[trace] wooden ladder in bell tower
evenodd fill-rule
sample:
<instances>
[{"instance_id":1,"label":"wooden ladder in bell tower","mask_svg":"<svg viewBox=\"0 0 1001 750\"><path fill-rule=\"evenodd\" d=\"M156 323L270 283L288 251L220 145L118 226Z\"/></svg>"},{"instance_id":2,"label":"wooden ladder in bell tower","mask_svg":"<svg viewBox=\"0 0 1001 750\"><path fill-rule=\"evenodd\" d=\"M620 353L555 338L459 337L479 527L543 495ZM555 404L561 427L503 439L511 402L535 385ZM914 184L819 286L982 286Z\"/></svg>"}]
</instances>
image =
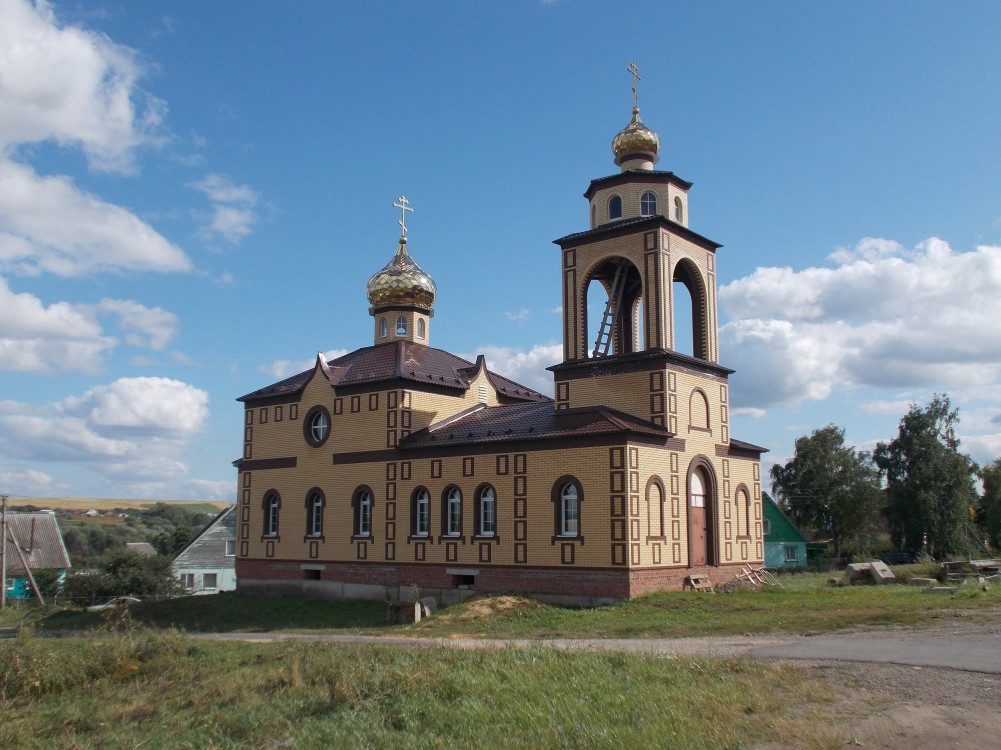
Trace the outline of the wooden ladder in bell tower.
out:
<instances>
[{"instance_id":1,"label":"wooden ladder in bell tower","mask_svg":"<svg viewBox=\"0 0 1001 750\"><path fill-rule=\"evenodd\" d=\"M602 320L591 357L603 357L608 356L611 346L615 321L621 305L626 279L626 263L618 262L609 292Z\"/></svg>"}]
</instances>

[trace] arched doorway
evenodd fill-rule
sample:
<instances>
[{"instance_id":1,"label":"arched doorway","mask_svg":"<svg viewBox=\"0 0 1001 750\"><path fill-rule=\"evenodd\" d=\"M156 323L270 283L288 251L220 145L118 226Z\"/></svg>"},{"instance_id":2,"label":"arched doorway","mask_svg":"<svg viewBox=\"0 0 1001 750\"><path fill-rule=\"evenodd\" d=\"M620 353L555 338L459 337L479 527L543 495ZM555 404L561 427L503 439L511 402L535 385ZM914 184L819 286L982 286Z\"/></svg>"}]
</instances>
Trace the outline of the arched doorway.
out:
<instances>
[{"instance_id":1,"label":"arched doorway","mask_svg":"<svg viewBox=\"0 0 1001 750\"><path fill-rule=\"evenodd\" d=\"M714 471L706 459L700 457L693 460L688 472L687 491L689 555L689 567L696 567L708 565L718 565L718 559L716 539L716 484Z\"/></svg>"},{"instance_id":2,"label":"arched doorway","mask_svg":"<svg viewBox=\"0 0 1001 750\"><path fill-rule=\"evenodd\" d=\"M588 277L585 287L585 328L588 340L588 353L592 358L633 352L644 348L644 342L640 340L643 309L643 285L640 273L634 264L625 258L618 257L604 260L594 267Z\"/></svg>"},{"instance_id":3,"label":"arched doorway","mask_svg":"<svg viewBox=\"0 0 1001 750\"><path fill-rule=\"evenodd\" d=\"M674 350L704 360L709 358L709 344L706 288L701 273L694 263L687 259L681 259L675 267L673 275L674 301L672 312L672 320L674 336Z\"/></svg>"}]
</instances>

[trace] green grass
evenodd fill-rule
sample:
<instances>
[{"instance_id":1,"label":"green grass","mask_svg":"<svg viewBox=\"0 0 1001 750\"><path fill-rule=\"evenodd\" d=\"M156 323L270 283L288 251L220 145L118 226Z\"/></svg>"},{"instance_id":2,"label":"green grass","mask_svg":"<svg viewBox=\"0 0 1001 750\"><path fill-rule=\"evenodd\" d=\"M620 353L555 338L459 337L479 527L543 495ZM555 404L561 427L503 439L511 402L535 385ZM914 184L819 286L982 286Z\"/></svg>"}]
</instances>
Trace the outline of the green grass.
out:
<instances>
[{"instance_id":1,"label":"green grass","mask_svg":"<svg viewBox=\"0 0 1001 750\"><path fill-rule=\"evenodd\" d=\"M496 748L621 748L625 747L746 748L780 739L797 747L834 748L844 743L821 722L803 720L797 706L831 697L828 689L808 681L805 671L753 662L585 652L569 653L543 647L478 651L322 646L314 644L245 644L193 641L177 633L134 633L114 638L22 639L0 642L0 748L279 748Z\"/></svg>"},{"instance_id":2,"label":"green grass","mask_svg":"<svg viewBox=\"0 0 1001 750\"><path fill-rule=\"evenodd\" d=\"M623 638L818 632L865 626L921 625L952 617L987 617L1001 607L1001 587L993 583L986 592L969 585L952 596L927 593L920 587L901 585L830 587L825 573L781 576L782 588L769 586L759 591L724 593L666 592L643 597L622 604L591 609L557 607L518 597L488 597L445 608L435 617L407 627L387 626L385 604L372 602L337 602L286 597L238 596L233 593L141 603L130 608L133 619L151 627L208 632L354 632L432 636L469 636L527 638L581 637ZM84 630L102 627L102 615L74 610L39 611L36 626L43 629ZM928 572L923 566L909 566L898 571L904 576ZM1 626L18 624L5 614L0 620Z\"/></svg>"},{"instance_id":3,"label":"green grass","mask_svg":"<svg viewBox=\"0 0 1001 750\"><path fill-rule=\"evenodd\" d=\"M209 596L190 596L156 602L141 602L128 608L132 619L142 625L202 632L341 631L357 632L386 626L386 605L381 603L356 601L336 602L326 600L260 596L239 596L231 591ZM105 621L100 612L84 612L78 609L56 610L39 620L37 625L43 629L77 630L101 627Z\"/></svg>"}]
</instances>

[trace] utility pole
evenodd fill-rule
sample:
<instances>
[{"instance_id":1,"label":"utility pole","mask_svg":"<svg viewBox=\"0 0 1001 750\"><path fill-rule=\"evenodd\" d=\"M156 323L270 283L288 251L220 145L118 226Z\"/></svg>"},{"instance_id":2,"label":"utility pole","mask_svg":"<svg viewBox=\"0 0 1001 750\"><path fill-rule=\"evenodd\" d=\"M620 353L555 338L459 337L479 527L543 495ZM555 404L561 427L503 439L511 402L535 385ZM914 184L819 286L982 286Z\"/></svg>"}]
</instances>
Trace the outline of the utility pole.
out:
<instances>
[{"instance_id":1,"label":"utility pole","mask_svg":"<svg viewBox=\"0 0 1001 750\"><path fill-rule=\"evenodd\" d=\"M6 604L6 518L8 493L0 495L0 503L2 503L2 509L0 509L0 609L4 609Z\"/></svg>"}]
</instances>

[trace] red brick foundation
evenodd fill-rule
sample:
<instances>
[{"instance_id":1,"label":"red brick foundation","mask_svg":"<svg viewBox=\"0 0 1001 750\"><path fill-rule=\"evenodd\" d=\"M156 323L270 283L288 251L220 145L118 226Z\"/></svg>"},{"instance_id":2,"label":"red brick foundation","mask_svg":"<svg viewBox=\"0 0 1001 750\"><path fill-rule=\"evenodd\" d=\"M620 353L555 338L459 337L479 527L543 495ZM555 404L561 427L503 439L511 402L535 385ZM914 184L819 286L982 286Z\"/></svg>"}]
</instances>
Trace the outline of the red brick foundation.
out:
<instances>
[{"instance_id":1,"label":"red brick foundation","mask_svg":"<svg viewBox=\"0 0 1001 750\"><path fill-rule=\"evenodd\" d=\"M283 593L301 593L313 595L352 598L393 598L392 592L411 586L428 593L456 591L460 586L466 591L476 593L519 593L570 603L591 604L623 600L663 590L680 590L689 575L707 575L716 585L731 580L740 572L742 565L637 569L556 568L375 563L352 563L237 559L238 590ZM306 581L306 570L316 571L320 578ZM331 583L341 587L341 594Z\"/></svg>"}]
</instances>

